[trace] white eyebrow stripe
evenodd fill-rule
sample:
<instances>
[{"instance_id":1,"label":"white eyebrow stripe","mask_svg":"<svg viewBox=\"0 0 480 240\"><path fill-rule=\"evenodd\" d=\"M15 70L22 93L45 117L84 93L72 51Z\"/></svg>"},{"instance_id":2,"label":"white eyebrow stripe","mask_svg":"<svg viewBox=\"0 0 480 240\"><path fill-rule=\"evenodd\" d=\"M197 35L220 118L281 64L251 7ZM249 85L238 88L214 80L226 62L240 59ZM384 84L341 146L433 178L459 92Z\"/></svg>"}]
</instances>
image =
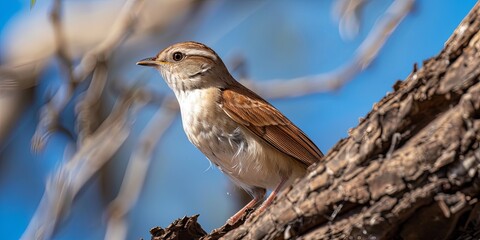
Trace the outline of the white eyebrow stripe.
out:
<instances>
[{"instance_id":1,"label":"white eyebrow stripe","mask_svg":"<svg viewBox=\"0 0 480 240\"><path fill-rule=\"evenodd\" d=\"M213 60L215 60L217 59L216 55L209 52L205 50L191 49L187 49L185 53L187 54L185 55L192 55L201 56L209 58Z\"/></svg>"}]
</instances>

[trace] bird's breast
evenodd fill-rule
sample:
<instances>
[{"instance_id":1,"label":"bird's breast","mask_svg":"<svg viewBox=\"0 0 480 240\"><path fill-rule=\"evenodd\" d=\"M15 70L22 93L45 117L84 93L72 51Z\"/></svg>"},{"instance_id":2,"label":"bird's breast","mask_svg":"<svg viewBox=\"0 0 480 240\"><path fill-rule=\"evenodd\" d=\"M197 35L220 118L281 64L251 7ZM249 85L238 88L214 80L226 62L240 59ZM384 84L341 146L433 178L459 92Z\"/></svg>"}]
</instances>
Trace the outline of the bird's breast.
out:
<instances>
[{"instance_id":1,"label":"bird's breast","mask_svg":"<svg viewBox=\"0 0 480 240\"><path fill-rule=\"evenodd\" d=\"M183 128L190 142L206 155L207 158L229 176L243 174L245 170L242 171L240 163L247 161L246 154L252 145L243 128L226 114L221 108L219 104L220 92L219 88L211 88L207 89L199 89L190 91L184 94L177 94L181 110Z\"/></svg>"},{"instance_id":2,"label":"bird's breast","mask_svg":"<svg viewBox=\"0 0 480 240\"><path fill-rule=\"evenodd\" d=\"M218 101L220 94L220 90L216 88L210 88L206 89L198 89L189 91L184 94L176 94L180 104L182 119L182 124L185 132L190 141L205 154L210 158L214 158L211 156L216 154L218 159L221 155L227 155L236 150L232 146L228 146L230 142L237 142L242 141L243 135L240 131L238 125L231 119L227 115L219 106Z\"/></svg>"},{"instance_id":3,"label":"bird's breast","mask_svg":"<svg viewBox=\"0 0 480 240\"><path fill-rule=\"evenodd\" d=\"M267 188L274 188L280 181L281 176L287 176L292 174L296 177L304 173L305 169L301 166L297 166L296 161L267 144L247 130L228 116L219 105L220 89L205 89L193 90L183 94L176 94L180 104L183 128L190 142L196 146L199 150L205 154L207 158L239 185L246 189L252 186Z\"/></svg>"}]
</instances>

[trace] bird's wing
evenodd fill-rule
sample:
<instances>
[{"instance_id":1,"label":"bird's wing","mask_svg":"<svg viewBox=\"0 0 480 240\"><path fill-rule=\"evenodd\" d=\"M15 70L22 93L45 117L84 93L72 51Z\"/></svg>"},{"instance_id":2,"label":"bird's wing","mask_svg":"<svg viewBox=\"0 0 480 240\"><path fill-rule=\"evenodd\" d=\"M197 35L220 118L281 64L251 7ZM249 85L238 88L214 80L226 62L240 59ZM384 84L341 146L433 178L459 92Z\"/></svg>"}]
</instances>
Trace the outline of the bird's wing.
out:
<instances>
[{"instance_id":1,"label":"bird's wing","mask_svg":"<svg viewBox=\"0 0 480 240\"><path fill-rule=\"evenodd\" d=\"M227 115L237 122L280 151L298 160L308 166L322 159L323 154L313 142L296 126L274 107L255 93L244 87L240 86L223 89L220 100L220 105Z\"/></svg>"}]
</instances>

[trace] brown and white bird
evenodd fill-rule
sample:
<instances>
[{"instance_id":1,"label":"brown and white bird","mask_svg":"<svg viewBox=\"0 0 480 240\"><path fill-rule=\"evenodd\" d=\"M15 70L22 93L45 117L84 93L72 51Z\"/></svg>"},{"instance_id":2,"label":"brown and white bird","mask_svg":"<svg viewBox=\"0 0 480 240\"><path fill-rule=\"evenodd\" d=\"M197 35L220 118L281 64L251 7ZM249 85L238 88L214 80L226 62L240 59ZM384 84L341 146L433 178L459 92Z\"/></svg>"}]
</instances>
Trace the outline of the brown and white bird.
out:
<instances>
[{"instance_id":1,"label":"brown and white bird","mask_svg":"<svg viewBox=\"0 0 480 240\"><path fill-rule=\"evenodd\" d=\"M203 44L195 42L181 42L173 45L161 51L157 56L139 61L138 65L155 67L161 74L169 86L174 92L180 106L183 128L189 140L212 162L236 184L248 192L254 198L249 203L228 220L229 224L233 224L243 216L247 210L255 206L264 199L267 189L273 190L256 213L263 212L273 201L277 193L283 188L292 184L295 179L304 175L308 166L321 160L323 155L317 146L296 126L279 111L265 100L235 80L230 74L220 57L211 49Z\"/></svg>"}]
</instances>

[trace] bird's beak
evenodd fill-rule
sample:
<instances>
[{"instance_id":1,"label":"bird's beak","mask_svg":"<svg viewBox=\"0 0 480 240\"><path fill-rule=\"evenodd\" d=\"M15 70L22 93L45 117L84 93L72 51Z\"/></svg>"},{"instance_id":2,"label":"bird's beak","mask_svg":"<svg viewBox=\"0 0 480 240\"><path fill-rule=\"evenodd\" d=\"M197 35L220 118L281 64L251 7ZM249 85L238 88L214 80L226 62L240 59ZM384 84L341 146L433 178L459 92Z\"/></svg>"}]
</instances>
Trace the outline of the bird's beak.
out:
<instances>
[{"instance_id":1,"label":"bird's beak","mask_svg":"<svg viewBox=\"0 0 480 240\"><path fill-rule=\"evenodd\" d=\"M137 62L136 64L138 65L145 66L158 66L162 63L161 61L157 61L155 56L150 58L146 58Z\"/></svg>"}]
</instances>

